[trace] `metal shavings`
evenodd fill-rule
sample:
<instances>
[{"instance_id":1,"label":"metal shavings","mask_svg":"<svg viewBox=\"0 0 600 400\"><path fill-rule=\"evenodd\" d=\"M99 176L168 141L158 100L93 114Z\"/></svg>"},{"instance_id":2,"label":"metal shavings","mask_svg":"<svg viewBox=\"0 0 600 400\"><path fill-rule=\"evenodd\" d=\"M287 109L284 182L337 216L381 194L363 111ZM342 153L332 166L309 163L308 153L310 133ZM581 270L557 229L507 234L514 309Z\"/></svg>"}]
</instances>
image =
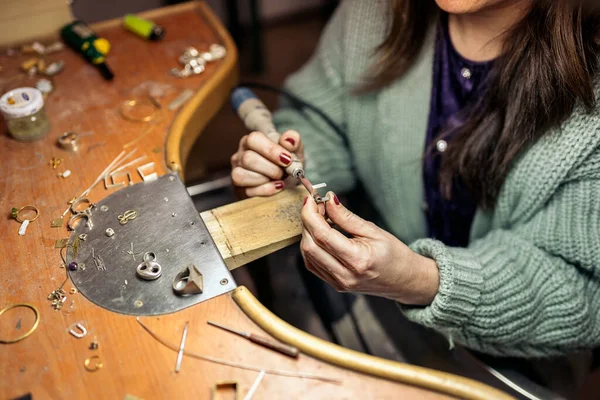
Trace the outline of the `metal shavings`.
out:
<instances>
[{"instance_id":1,"label":"metal shavings","mask_svg":"<svg viewBox=\"0 0 600 400\"><path fill-rule=\"evenodd\" d=\"M60 239L56 240L54 248L63 248L67 247L69 239L67 238L63 239Z\"/></svg>"},{"instance_id":2,"label":"metal shavings","mask_svg":"<svg viewBox=\"0 0 600 400\"><path fill-rule=\"evenodd\" d=\"M54 310L60 310L62 307L66 299L66 293L62 288L62 286L53 291L47 296L47 300L51 301L51 304Z\"/></svg>"},{"instance_id":3,"label":"metal shavings","mask_svg":"<svg viewBox=\"0 0 600 400\"><path fill-rule=\"evenodd\" d=\"M59 228L63 226L64 222L64 218L62 217L58 218L57 218L51 221L51 228Z\"/></svg>"}]
</instances>

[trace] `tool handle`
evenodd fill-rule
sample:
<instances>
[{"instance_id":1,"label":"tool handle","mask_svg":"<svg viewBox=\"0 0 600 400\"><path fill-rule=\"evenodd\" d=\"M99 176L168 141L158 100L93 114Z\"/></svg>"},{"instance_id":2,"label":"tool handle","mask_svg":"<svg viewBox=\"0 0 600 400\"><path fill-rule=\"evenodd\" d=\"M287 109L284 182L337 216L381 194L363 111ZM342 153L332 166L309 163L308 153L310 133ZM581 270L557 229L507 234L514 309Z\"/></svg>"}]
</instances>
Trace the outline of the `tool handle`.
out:
<instances>
[{"instance_id":1,"label":"tool handle","mask_svg":"<svg viewBox=\"0 0 600 400\"><path fill-rule=\"evenodd\" d=\"M290 346L277 342L271 340L251 333L248 337L249 340L257 344L262 346L276 351L282 354L286 355L290 357L297 358L299 353L299 351L296 347Z\"/></svg>"},{"instance_id":2,"label":"tool handle","mask_svg":"<svg viewBox=\"0 0 600 400\"><path fill-rule=\"evenodd\" d=\"M252 131L258 131L264 134L273 142L278 144L281 134L277 131L273 122L272 115L268 109L249 88L239 87L232 92L231 99L232 105L248 129ZM298 173L303 173L303 165L295 154L292 153L292 163L284 169L291 176L298 178Z\"/></svg>"}]
</instances>

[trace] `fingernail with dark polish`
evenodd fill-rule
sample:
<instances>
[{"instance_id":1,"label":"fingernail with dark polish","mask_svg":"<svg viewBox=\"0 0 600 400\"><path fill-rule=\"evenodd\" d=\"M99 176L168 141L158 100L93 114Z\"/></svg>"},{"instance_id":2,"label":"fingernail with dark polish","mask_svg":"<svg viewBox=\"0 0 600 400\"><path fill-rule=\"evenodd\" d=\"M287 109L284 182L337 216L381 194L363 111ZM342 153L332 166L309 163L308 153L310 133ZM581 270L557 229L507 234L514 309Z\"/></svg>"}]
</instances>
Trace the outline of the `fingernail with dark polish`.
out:
<instances>
[{"instance_id":1,"label":"fingernail with dark polish","mask_svg":"<svg viewBox=\"0 0 600 400\"><path fill-rule=\"evenodd\" d=\"M308 196L306 196L303 203L305 205L308 199Z\"/></svg>"},{"instance_id":2,"label":"fingernail with dark polish","mask_svg":"<svg viewBox=\"0 0 600 400\"><path fill-rule=\"evenodd\" d=\"M278 189L282 189L284 187L284 183L280 181L276 182L275 183L275 188Z\"/></svg>"},{"instance_id":3,"label":"fingernail with dark polish","mask_svg":"<svg viewBox=\"0 0 600 400\"><path fill-rule=\"evenodd\" d=\"M296 143L294 139L292 138L287 138L284 140L288 142L293 146L295 146L295 142Z\"/></svg>"},{"instance_id":4,"label":"fingernail with dark polish","mask_svg":"<svg viewBox=\"0 0 600 400\"><path fill-rule=\"evenodd\" d=\"M339 205L340 203L339 199L338 199L337 195L334 194L333 197L333 199L336 205Z\"/></svg>"},{"instance_id":5,"label":"fingernail with dark polish","mask_svg":"<svg viewBox=\"0 0 600 400\"><path fill-rule=\"evenodd\" d=\"M292 160L290 156L284 153L282 153L279 158L282 163L286 165L288 165L290 164Z\"/></svg>"}]
</instances>

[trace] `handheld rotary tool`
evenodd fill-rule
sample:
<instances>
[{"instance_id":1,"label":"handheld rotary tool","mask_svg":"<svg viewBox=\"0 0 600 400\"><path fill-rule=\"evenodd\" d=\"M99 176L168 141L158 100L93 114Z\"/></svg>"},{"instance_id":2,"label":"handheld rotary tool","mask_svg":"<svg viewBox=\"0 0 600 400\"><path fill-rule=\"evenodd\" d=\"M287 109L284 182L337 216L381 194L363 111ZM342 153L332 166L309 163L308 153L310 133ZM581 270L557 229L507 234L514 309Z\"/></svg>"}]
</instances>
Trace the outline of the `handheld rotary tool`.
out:
<instances>
[{"instance_id":1,"label":"handheld rotary tool","mask_svg":"<svg viewBox=\"0 0 600 400\"><path fill-rule=\"evenodd\" d=\"M276 129L273 121L271 113L261 100L249 89L245 87L238 87L233 90L231 97L231 102L232 106L244 123L248 130L261 132L266 135L269 139L275 143L279 143L281 135ZM295 154L292 154L293 159L289 166L284 169L289 175L298 179L311 195L315 196L316 202L321 202L320 196L313 190L313 186L305 176L304 168L302 163Z\"/></svg>"}]
</instances>

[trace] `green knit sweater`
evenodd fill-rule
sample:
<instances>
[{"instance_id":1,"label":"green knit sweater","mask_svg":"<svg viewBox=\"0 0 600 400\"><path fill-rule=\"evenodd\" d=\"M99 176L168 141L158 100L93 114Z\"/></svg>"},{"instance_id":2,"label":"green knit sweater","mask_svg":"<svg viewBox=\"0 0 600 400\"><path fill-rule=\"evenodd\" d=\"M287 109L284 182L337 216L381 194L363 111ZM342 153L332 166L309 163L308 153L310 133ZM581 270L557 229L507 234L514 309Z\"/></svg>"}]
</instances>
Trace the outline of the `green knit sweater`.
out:
<instances>
[{"instance_id":1,"label":"green knit sweater","mask_svg":"<svg viewBox=\"0 0 600 400\"><path fill-rule=\"evenodd\" d=\"M596 346L600 343L600 119L598 112L587 113L580 106L560 129L549 133L519 157L504 184L493 212L476 212L468 248L453 248L426 237L422 167L432 81L434 42L432 34L416 63L407 74L385 89L370 95L352 96L350 90L360 84L373 61L375 49L382 41L390 21L387 1L346 0L338 8L325 30L315 54L305 66L288 80L286 87L298 96L316 105L344 128L349 139L348 149L335 132L315 115L283 106L276 114L276 122L281 130L294 129L301 133L305 146L307 176L314 182L326 182L331 190L341 193L354 188L358 176L389 231L419 253L435 259L439 269L440 281L439 293L428 307L400 307L408 318L443 333L449 339L472 349L495 355L527 357L556 356Z\"/></svg>"}]
</instances>

